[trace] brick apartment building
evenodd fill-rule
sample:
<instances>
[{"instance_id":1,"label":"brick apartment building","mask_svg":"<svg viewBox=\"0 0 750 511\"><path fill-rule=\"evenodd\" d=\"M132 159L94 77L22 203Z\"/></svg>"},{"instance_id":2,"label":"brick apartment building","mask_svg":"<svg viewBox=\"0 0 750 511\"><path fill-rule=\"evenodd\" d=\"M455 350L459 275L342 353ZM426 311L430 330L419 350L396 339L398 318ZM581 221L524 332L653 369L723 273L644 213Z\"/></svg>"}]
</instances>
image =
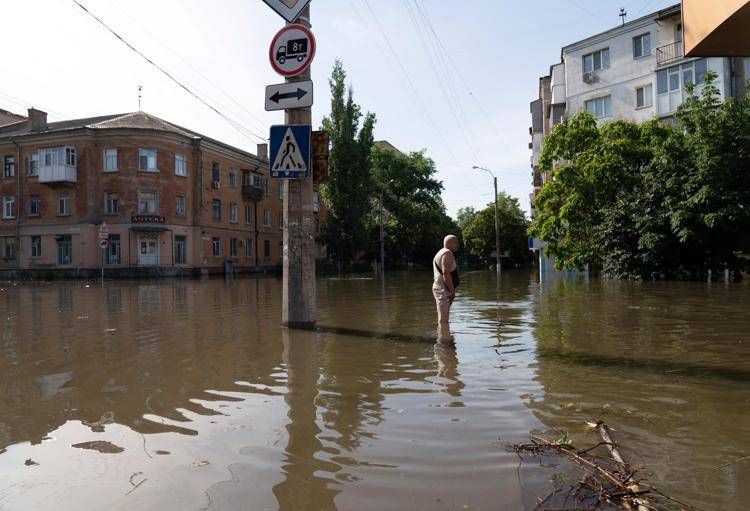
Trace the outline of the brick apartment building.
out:
<instances>
[{"instance_id":1,"label":"brick apartment building","mask_svg":"<svg viewBox=\"0 0 750 511\"><path fill-rule=\"evenodd\" d=\"M258 144L257 156L142 112L47 123L47 113L29 108L28 117L0 127L0 276L41 275L85 276L97 273L102 263L108 275L172 275L273 270L281 264L283 228L282 205L282 182L268 179L267 145ZM108 246L103 251L99 246L101 224L107 224Z\"/></svg>"}]
</instances>

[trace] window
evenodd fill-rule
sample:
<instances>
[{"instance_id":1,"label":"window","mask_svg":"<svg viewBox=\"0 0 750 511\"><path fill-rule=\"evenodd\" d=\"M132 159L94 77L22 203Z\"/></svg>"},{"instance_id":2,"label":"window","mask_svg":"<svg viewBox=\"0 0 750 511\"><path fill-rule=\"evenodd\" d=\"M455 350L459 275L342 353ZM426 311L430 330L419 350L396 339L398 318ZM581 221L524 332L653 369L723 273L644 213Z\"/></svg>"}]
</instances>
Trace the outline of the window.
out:
<instances>
[{"instance_id":1,"label":"window","mask_svg":"<svg viewBox=\"0 0 750 511\"><path fill-rule=\"evenodd\" d=\"M220 238L216 237L212 238L212 252L213 256L220 256L221 254L221 242Z\"/></svg>"},{"instance_id":2,"label":"window","mask_svg":"<svg viewBox=\"0 0 750 511\"><path fill-rule=\"evenodd\" d=\"M597 118L602 118L607 117L612 115L611 108L611 96L605 96L605 97L593 99L585 102L586 110L592 114Z\"/></svg>"},{"instance_id":3,"label":"window","mask_svg":"<svg viewBox=\"0 0 750 511\"><path fill-rule=\"evenodd\" d=\"M186 196L183 194L177 194L176 197L175 215L179 217L186 217L186 213L187 209L186 204Z\"/></svg>"},{"instance_id":4,"label":"window","mask_svg":"<svg viewBox=\"0 0 750 511\"><path fill-rule=\"evenodd\" d=\"M745 72L745 78L746 80L750 80L750 58L745 58L744 62Z\"/></svg>"},{"instance_id":5,"label":"window","mask_svg":"<svg viewBox=\"0 0 750 511\"><path fill-rule=\"evenodd\" d=\"M29 176L38 176L39 168L39 152L32 152L29 158Z\"/></svg>"},{"instance_id":6,"label":"window","mask_svg":"<svg viewBox=\"0 0 750 511\"><path fill-rule=\"evenodd\" d=\"M269 227L271 226L271 222L270 217L271 217L269 209L265 208L263 212L263 226L265 227Z\"/></svg>"},{"instance_id":7,"label":"window","mask_svg":"<svg viewBox=\"0 0 750 511\"><path fill-rule=\"evenodd\" d=\"M66 147L65 150L65 164L69 166L76 166L76 149L71 147Z\"/></svg>"},{"instance_id":8,"label":"window","mask_svg":"<svg viewBox=\"0 0 750 511\"><path fill-rule=\"evenodd\" d=\"M257 187L262 188L263 188L263 179L260 175L254 174L252 176L253 183L252 184Z\"/></svg>"},{"instance_id":9,"label":"window","mask_svg":"<svg viewBox=\"0 0 750 511\"><path fill-rule=\"evenodd\" d=\"M583 56L583 72L588 73L594 71L608 68L610 63L609 60L609 49L607 48Z\"/></svg>"},{"instance_id":10,"label":"window","mask_svg":"<svg viewBox=\"0 0 750 511\"><path fill-rule=\"evenodd\" d=\"M109 243L107 247L105 252L106 256L106 264L112 265L116 265L121 264L121 238L119 234L109 234Z\"/></svg>"},{"instance_id":11,"label":"window","mask_svg":"<svg viewBox=\"0 0 750 511\"><path fill-rule=\"evenodd\" d=\"M61 192L57 194L58 204L58 216L65 216L70 215L70 200L68 192Z\"/></svg>"},{"instance_id":12,"label":"window","mask_svg":"<svg viewBox=\"0 0 750 511\"><path fill-rule=\"evenodd\" d=\"M651 55L651 48L650 33L646 33L633 38L633 54L634 58L639 58Z\"/></svg>"},{"instance_id":13,"label":"window","mask_svg":"<svg viewBox=\"0 0 750 511\"><path fill-rule=\"evenodd\" d=\"M175 154L175 175L182 176L187 176L187 164L185 156L182 154Z\"/></svg>"},{"instance_id":14,"label":"window","mask_svg":"<svg viewBox=\"0 0 750 511\"><path fill-rule=\"evenodd\" d=\"M0 237L0 242L2 242L2 249L0 253L3 259L8 260L12 260L16 258L16 237Z\"/></svg>"},{"instance_id":15,"label":"window","mask_svg":"<svg viewBox=\"0 0 750 511\"><path fill-rule=\"evenodd\" d=\"M31 236L30 241L30 253L32 258L38 258L42 256L41 236Z\"/></svg>"},{"instance_id":16,"label":"window","mask_svg":"<svg viewBox=\"0 0 750 511\"><path fill-rule=\"evenodd\" d=\"M157 172L157 153L156 149L139 148L139 170L147 172Z\"/></svg>"},{"instance_id":17,"label":"window","mask_svg":"<svg viewBox=\"0 0 750 511\"><path fill-rule=\"evenodd\" d=\"M184 236L175 236L174 241L174 260L175 264L186 264L187 260L187 238Z\"/></svg>"},{"instance_id":18,"label":"window","mask_svg":"<svg viewBox=\"0 0 750 511\"><path fill-rule=\"evenodd\" d=\"M238 257L238 239L234 238L230 238L230 257Z\"/></svg>"},{"instance_id":19,"label":"window","mask_svg":"<svg viewBox=\"0 0 750 511\"><path fill-rule=\"evenodd\" d=\"M237 223L238 221L238 209L239 207L237 203L230 203L230 223Z\"/></svg>"},{"instance_id":20,"label":"window","mask_svg":"<svg viewBox=\"0 0 750 511\"><path fill-rule=\"evenodd\" d=\"M267 178L261 178L265 196L270 196L270 186L269 179Z\"/></svg>"},{"instance_id":21,"label":"window","mask_svg":"<svg viewBox=\"0 0 750 511\"><path fill-rule=\"evenodd\" d=\"M639 108L651 107L653 104L653 88L652 84L648 84L648 85L641 87L636 88L636 107Z\"/></svg>"},{"instance_id":22,"label":"window","mask_svg":"<svg viewBox=\"0 0 750 511\"><path fill-rule=\"evenodd\" d=\"M279 211L278 220L279 230L283 230L284 226L284 218L283 211L281 211L280 213Z\"/></svg>"},{"instance_id":23,"label":"window","mask_svg":"<svg viewBox=\"0 0 750 511\"><path fill-rule=\"evenodd\" d=\"M243 186L247 186L252 184L252 182L251 175L249 171L243 170L242 173L242 182Z\"/></svg>"},{"instance_id":24,"label":"window","mask_svg":"<svg viewBox=\"0 0 750 511\"><path fill-rule=\"evenodd\" d=\"M237 170L230 167L229 172L229 186L232 188L237 188Z\"/></svg>"},{"instance_id":25,"label":"window","mask_svg":"<svg viewBox=\"0 0 750 511\"><path fill-rule=\"evenodd\" d=\"M219 163L213 161L212 166L212 181L217 183L220 182L220 167Z\"/></svg>"},{"instance_id":26,"label":"window","mask_svg":"<svg viewBox=\"0 0 750 511\"><path fill-rule=\"evenodd\" d=\"M118 170L117 152L117 148L108 148L104 150L104 172L114 172Z\"/></svg>"},{"instance_id":27,"label":"window","mask_svg":"<svg viewBox=\"0 0 750 511\"><path fill-rule=\"evenodd\" d=\"M246 204L244 208L245 210L245 223L248 224L252 224L253 222L253 215L254 211L253 210L253 206L247 205Z\"/></svg>"},{"instance_id":28,"label":"window","mask_svg":"<svg viewBox=\"0 0 750 511\"><path fill-rule=\"evenodd\" d=\"M6 219L10 219L15 217L14 213L14 209L15 197L8 196L3 197L3 201L2 218Z\"/></svg>"},{"instance_id":29,"label":"window","mask_svg":"<svg viewBox=\"0 0 750 511\"><path fill-rule=\"evenodd\" d=\"M71 235L62 235L57 237L57 265L68 265L72 264L72 239Z\"/></svg>"},{"instance_id":30,"label":"window","mask_svg":"<svg viewBox=\"0 0 750 511\"><path fill-rule=\"evenodd\" d=\"M270 240L264 240L264 257L266 258L270 258Z\"/></svg>"},{"instance_id":31,"label":"window","mask_svg":"<svg viewBox=\"0 0 750 511\"><path fill-rule=\"evenodd\" d=\"M221 200L217 199L213 199L213 219L219 221L221 220Z\"/></svg>"},{"instance_id":32,"label":"window","mask_svg":"<svg viewBox=\"0 0 750 511\"><path fill-rule=\"evenodd\" d=\"M685 89L686 84L693 84L699 87L705 83L705 75L708 70L706 59L700 59L679 65L672 66L668 68L657 71L657 109L659 114L665 114L675 111L687 96Z\"/></svg>"},{"instance_id":33,"label":"window","mask_svg":"<svg viewBox=\"0 0 750 511\"><path fill-rule=\"evenodd\" d=\"M106 192L105 195L105 214L109 215L118 213L118 207L119 199L117 193Z\"/></svg>"},{"instance_id":34,"label":"window","mask_svg":"<svg viewBox=\"0 0 750 511\"><path fill-rule=\"evenodd\" d=\"M15 160L13 156L4 156L4 173L3 175L5 178L14 177L15 173Z\"/></svg>"},{"instance_id":35,"label":"window","mask_svg":"<svg viewBox=\"0 0 750 511\"><path fill-rule=\"evenodd\" d=\"M39 216L41 212L41 197L38 195L31 195L29 201L29 216Z\"/></svg>"},{"instance_id":36,"label":"window","mask_svg":"<svg viewBox=\"0 0 750 511\"><path fill-rule=\"evenodd\" d=\"M320 196L318 191L314 191L313 194L313 212L316 213L320 212Z\"/></svg>"},{"instance_id":37,"label":"window","mask_svg":"<svg viewBox=\"0 0 750 511\"><path fill-rule=\"evenodd\" d=\"M245 242L245 257L249 258L253 258L254 257L253 250L253 240L248 238Z\"/></svg>"},{"instance_id":38,"label":"window","mask_svg":"<svg viewBox=\"0 0 750 511\"><path fill-rule=\"evenodd\" d=\"M157 214L158 210L158 193L155 191L138 190L138 214Z\"/></svg>"},{"instance_id":39,"label":"window","mask_svg":"<svg viewBox=\"0 0 750 511\"><path fill-rule=\"evenodd\" d=\"M279 182L278 183L277 190L279 199L283 199L283 182L281 181Z\"/></svg>"}]
</instances>

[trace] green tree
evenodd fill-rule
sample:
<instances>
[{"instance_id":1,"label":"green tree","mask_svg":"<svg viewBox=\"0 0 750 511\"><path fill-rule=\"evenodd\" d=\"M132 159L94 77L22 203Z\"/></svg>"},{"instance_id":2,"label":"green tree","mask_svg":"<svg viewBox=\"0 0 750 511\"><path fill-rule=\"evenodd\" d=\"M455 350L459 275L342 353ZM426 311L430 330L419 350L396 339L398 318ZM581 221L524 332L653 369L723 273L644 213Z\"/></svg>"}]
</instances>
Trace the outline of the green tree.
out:
<instances>
[{"instance_id":1,"label":"green tree","mask_svg":"<svg viewBox=\"0 0 750 511\"><path fill-rule=\"evenodd\" d=\"M476 215L477 215L477 211L472 207L465 207L463 208L459 208L457 212L457 216L456 221L458 225L461 230L465 229L473 220Z\"/></svg>"},{"instance_id":2,"label":"green tree","mask_svg":"<svg viewBox=\"0 0 750 511\"><path fill-rule=\"evenodd\" d=\"M370 169L370 153L373 142L373 133L376 119L373 113L366 113L360 127L362 116L360 106L354 102L352 88L345 85L346 73L341 62L337 60L333 68L329 82L331 90L331 114L322 121L323 129L329 133L331 145L329 160L328 180L322 187L322 195L328 214L324 232L324 237L330 256L344 269L361 253L367 249L368 242L367 217L371 209L370 203L373 187Z\"/></svg>"},{"instance_id":3,"label":"green tree","mask_svg":"<svg viewBox=\"0 0 750 511\"><path fill-rule=\"evenodd\" d=\"M501 191L498 195L498 215L500 222L500 233L501 253L509 252L509 257L504 259L504 262L514 265L527 263L530 259L527 234L528 222L518 200ZM468 224L462 229L463 239L469 254L475 256L485 265L489 265L495 262L493 255L496 249L495 236L495 205L493 201L483 209L474 214Z\"/></svg>"},{"instance_id":4,"label":"green tree","mask_svg":"<svg viewBox=\"0 0 750 511\"><path fill-rule=\"evenodd\" d=\"M422 152L402 153L389 148L376 147L371 152L373 182L375 183L374 205L372 218L373 224L373 258L377 258L379 247L378 241L381 199L385 214L385 245L387 260L390 265L409 262L421 264L428 264L446 234L458 232L456 225L445 212L445 207L441 197L443 187L441 182L435 179L436 170L434 162Z\"/></svg>"},{"instance_id":5,"label":"green tree","mask_svg":"<svg viewBox=\"0 0 750 511\"><path fill-rule=\"evenodd\" d=\"M599 127L589 113L582 113L557 126L545 142L541 160L542 169L553 172L553 177L540 192L534 204L539 215L529 231L548 243L547 252L555 257L557 266L582 268L587 263L609 275L624 278L649 278L653 276L704 278L707 270L742 269L746 263L736 252L749 250L748 234L750 226L750 96L721 102L713 81L716 76L709 73L698 97L689 87L689 97L678 110L676 127L655 120L639 125L625 121L616 121Z\"/></svg>"}]
</instances>

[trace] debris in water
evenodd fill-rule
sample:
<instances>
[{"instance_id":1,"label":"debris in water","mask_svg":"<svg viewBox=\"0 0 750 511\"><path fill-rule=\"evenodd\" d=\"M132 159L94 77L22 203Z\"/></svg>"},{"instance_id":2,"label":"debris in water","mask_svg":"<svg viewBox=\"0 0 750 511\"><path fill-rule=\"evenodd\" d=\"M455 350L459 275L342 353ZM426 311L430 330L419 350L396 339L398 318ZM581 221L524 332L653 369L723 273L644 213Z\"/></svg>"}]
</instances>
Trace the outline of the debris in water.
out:
<instances>
[{"instance_id":1,"label":"debris in water","mask_svg":"<svg viewBox=\"0 0 750 511\"><path fill-rule=\"evenodd\" d=\"M196 467L200 467L205 466L210 464L210 462L206 460L201 460L203 461L198 461L193 463L192 466Z\"/></svg>"},{"instance_id":2,"label":"debris in water","mask_svg":"<svg viewBox=\"0 0 750 511\"><path fill-rule=\"evenodd\" d=\"M25 465L28 466L37 466L40 464L29 458L25 460Z\"/></svg>"},{"instance_id":3,"label":"debris in water","mask_svg":"<svg viewBox=\"0 0 750 511\"><path fill-rule=\"evenodd\" d=\"M105 453L114 454L123 452L125 449L109 442L105 441L92 441L90 442L85 442L71 445L73 447L82 449L95 450L101 453Z\"/></svg>"}]
</instances>

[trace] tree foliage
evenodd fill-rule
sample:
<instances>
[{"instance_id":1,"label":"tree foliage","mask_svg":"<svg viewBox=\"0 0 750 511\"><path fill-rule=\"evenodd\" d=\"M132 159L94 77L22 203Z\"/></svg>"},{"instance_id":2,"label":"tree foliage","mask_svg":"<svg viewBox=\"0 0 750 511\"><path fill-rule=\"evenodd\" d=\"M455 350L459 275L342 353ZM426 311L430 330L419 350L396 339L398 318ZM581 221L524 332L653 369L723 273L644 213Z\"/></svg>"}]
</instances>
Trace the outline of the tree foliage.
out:
<instances>
[{"instance_id":1,"label":"tree foliage","mask_svg":"<svg viewBox=\"0 0 750 511\"><path fill-rule=\"evenodd\" d=\"M750 96L722 102L710 72L700 95L691 94L676 113L676 126L655 120L640 124L620 120L599 126L591 115L584 112L557 126L545 141L541 161L542 169L553 174L534 201L538 216L529 231L548 243L547 252L554 257L559 268L583 268L587 263L609 275L624 278L650 278L654 276L703 278L708 270L741 270L747 262L736 254L750 248Z\"/></svg>"},{"instance_id":2,"label":"tree foliage","mask_svg":"<svg viewBox=\"0 0 750 511\"><path fill-rule=\"evenodd\" d=\"M501 191L498 195L498 211L501 253L509 252L509 257L502 260L513 265L527 263L530 258L527 234L528 222L518 200ZM462 208L459 212L459 222L462 226L462 232L466 250L471 255L477 257L482 264L487 265L494 264L495 260L493 254L496 248L495 235L495 203L491 202L482 210L476 211L472 208Z\"/></svg>"},{"instance_id":3,"label":"tree foliage","mask_svg":"<svg viewBox=\"0 0 750 511\"><path fill-rule=\"evenodd\" d=\"M354 102L352 88L346 89L346 73L341 62L337 60L329 80L332 95L330 116L323 119L322 126L329 134L331 145L329 160L328 181L321 187L322 195L328 214L324 232L325 241L330 255L342 266L347 266L367 244L368 234L367 218L370 212L370 200L373 190L370 167L370 153L373 142L373 135L376 119L374 114L368 112L359 126L362 116L361 107Z\"/></svg>"}]
</instances>

